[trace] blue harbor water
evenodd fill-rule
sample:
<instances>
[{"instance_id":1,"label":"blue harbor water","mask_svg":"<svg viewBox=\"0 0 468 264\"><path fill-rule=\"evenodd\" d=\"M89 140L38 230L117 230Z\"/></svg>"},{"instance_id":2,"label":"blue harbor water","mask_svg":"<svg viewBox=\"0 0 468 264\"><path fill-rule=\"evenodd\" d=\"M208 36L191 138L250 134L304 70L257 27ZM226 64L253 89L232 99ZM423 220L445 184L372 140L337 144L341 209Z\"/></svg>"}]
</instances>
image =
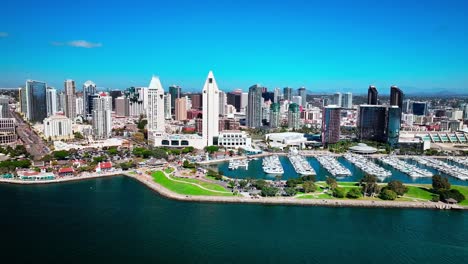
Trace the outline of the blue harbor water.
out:
<instances>
[{"instance_id":1,"label":"blue harbor water","mask_svg":"<svg viewBox=\"0 0 468 264\"><path fill-rule=\"evenodd\" d=\"M70 183L31 186L5 185L0 184L1 226L1 245L3 263L242 263L438 263L465 263L468 258L468 212L402 209L333 208L289 206L267 206L248 204L223 204L179 202L163 198L138 182L126 177L107 178Z\"/></svg>"},{"instance_id":2,"label":"blue harbor water","mask_svg":"<svg viewBox=\"0 0 468 264\"><path fill-rule=\"evenodd\" d=\"M235 170L229 170L227 161L213 166L215 168L216 168L226 176L230 177L243 179L247 178L275 180L275 175L265 174L262 168L262 159L258 159L249 161L248 169L243 168L239 168ZM387 182L393 180L399 180L405 183L431 184L432 180L431 177L427 177L413 178L395 169L388 165L384 164L376 160L372 161L391 172L392 176L382 179L383 182ZM342 157L338 157L338 161L350 170L352 174L351 176L337 178L338 181L359 181L365 174L364 172ZM281 156L280 159L284 172L281 179L286 180L290 178L296 178L299 176L295 171L287 156ZM332 175L324 168L323 168L315 158L309 157L307 159L317 173L316 180L320 181L324 181L327 177ZM437 170L431 168L420 164L410 159L406 159L407 163L415 164L419 167L449 178L450 183L458 185L468 185L468 181L464 181L437 171Z\"/></svg>"}]
</instances>

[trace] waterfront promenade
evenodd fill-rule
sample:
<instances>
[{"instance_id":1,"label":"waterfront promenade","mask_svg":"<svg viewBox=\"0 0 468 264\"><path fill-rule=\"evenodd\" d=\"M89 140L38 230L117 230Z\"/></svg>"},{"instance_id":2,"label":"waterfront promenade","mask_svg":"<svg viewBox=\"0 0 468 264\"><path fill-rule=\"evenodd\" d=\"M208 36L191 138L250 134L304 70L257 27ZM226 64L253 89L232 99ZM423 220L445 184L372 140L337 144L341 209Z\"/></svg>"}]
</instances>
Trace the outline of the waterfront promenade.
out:
<instances>
[{"instance_id":1,"label":"waterfront promenade","mask_svg":"<svg viewBox=\"0 0 468 264\"><path fill-rule=\"evenodd\" d=\"M68 177L58 178L53 180L35 181L27 181L7 179L0 179L0 183L21 184L47 184L76 181L97 178L102 178L123 175L132 178L136 180L165 197L176 200L190 202L230 203L246 203L270 205L322 206L333 207L357 207L380 208L409 208L432 209L459 209L467 210L468 207L452 204L446 204L441 202L419 201L389 201L367 200L353 200L331 199L299 199L292 197L253 197L231 196L204 196L184 195L173 192L167 189L154 181L151 175L148 175L144 170L140 173L131 173L118 170L110 172L88 174L81 176ZM169 178L166 173L163 174Z\"/></svg>"}]
</instances>

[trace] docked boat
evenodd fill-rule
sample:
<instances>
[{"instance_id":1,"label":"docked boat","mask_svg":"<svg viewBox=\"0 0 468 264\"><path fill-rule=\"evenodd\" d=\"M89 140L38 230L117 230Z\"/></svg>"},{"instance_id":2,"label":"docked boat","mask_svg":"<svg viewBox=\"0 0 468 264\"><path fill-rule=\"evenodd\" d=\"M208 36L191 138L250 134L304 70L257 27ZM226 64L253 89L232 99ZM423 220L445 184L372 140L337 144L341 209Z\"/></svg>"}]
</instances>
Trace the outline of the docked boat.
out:
<instances>
[{"instance_id":1,"label":"docked boat","mask_svg":"<svg viewBox=\"0 0 468 264\"><path fill-rule=\"evenodd\" d=\"M443 161L437 159L424 156L414 156L413 159L419 163L437 170L453 177L457 178L461 180L468 180L468 170L457 166L451 165Z\"/></svg>"},{"instance_id":2,"label":"docked boat","mask_svg":"<svg viewBox=\"0 0 468 264\"><path fill-rule=\"evenodd\" d=\"M432 177L433 173L427 170L418 167L414 165L401 160L394 156L386 156L384 157L380 157L379 160L383 163L388 165L412 177Z\"/></svg>"},{"instance_id":3,"label":"docked boat","mask_svg":"<svg viewBox=\"0 0 468 264\"><path fill-rule=\"evenodd\" d=\"M263 158L262 164L263 168L263 171L268 174L284 174L284 171L278 156L276 155L272 155L274 156L270 156Z\"/></svg>"},{"instance_id":4,"label":"docked boat","mask_svg":"<svg viewBox=\"0 0 468 264\"><path fill-rule=\"evenodd\" d=\"M338 162L334 157L330 156L320 156L316 157L317 161L331 174L336 177L351 176L351 171Z\"/></svg>"},{"instance_id":5,"label":"docked boat","mask_svg":"<svg viewBox=\"0 0 468 264\"><path fill-rule=\"evenodd\" d=\"M243 160L237 159L238 160L231 159L229 162L228 170L234 170L239 168L240 167L245 168L247 171L248 167L248 160L246 159L241 159Z\"/></svg>"},{"instance_id":6,"label":"docked boat","mask_svg":"<svg viewBox=\"0 0 468 264\"><path fill-rule=\"evenodd\" d=\"M289 153L288 157L294 168L296 172L297 173L301 175L307 176L312 175L316 175L315 171L306 159L306 158L299 154L296 149L291 149L290 153Z\"/></svg>"},{"instance_id":7,"label":"docked boat","mask_svg":"<svg viewBox=\"0 0 468 264\"><path fill-rule=\"evenodd\" d=\"M380 178L383 178L388 177L392 175L391 172L379 166L368 159L360 155L349 153L348 153L344 155L345 160L346 159L365 172L369 174L374 175Z\"/></svg>"}]
</instances>

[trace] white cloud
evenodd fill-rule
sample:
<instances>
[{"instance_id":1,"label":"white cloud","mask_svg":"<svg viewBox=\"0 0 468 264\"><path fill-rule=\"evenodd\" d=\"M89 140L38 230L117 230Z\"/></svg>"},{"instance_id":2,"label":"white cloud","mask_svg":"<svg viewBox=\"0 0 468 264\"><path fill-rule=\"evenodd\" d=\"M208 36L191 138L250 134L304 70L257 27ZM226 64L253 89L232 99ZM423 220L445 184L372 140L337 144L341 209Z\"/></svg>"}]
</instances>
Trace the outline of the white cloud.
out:
<instances>
[{"instance_id":1,"label":"white cloud","mask_svg":"<svg viewBox=\"0 0 468 264\"><path fill-rule=\"evenodd\" d=\"M0 37L8 37L8 33L6 32L0 32Z\"/></svg>"},{"instance_id":2,"label":"white cloud","mask_svg":"<svg viewBox=\"0 0 468 264\"><path fill-rule=\"evenodd\" d=\"M74 40L76 41L71 41L67 43L68 46L84 48L93 48L100 47L103 45L100 43L96 43L90 42L83 40Z\"/></svg>"}]
</instances>

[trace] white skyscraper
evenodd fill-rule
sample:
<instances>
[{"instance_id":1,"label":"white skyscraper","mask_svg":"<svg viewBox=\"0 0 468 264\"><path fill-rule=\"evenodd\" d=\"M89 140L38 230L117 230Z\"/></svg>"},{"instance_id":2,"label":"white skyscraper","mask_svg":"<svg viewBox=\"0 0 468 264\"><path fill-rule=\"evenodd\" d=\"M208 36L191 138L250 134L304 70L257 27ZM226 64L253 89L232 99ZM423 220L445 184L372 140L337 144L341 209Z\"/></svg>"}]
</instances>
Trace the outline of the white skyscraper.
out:
<instances>
[{"instance_id":1,"label":"white skyscraper","mask_svg":"<svg viewBox=\"0 0 468 264\"><path fill-rule=\"evenodd\" d=\"M47 117L55 115L57 111L57 94L56 89L49 87L46 90L46 96L47 112Z\"/></svg>"},{"instance_id":2,"label":"white skyscraper","mask_svg":"<svg viewBox=\"0 0 468 264\"><path fill-rule=\"evenodd\" d=\"M341 106L342 104L342 94L339 92L335 92L337 93L333 94L333 104L336 105Z\"/></svg>"},{"instance_id":3,"label":"white skyscraper","mask_svg":"<svg viewBox=\"0 0 468 264\"><path fill-rule=\"evenodd\" d=\"M274 91L274 103L278 103L280 100L280 95L281 93L280 88L275 88Z\"/></svg>"},{"instance_id":4,"label":"white skyscraper","mask_svg":"<svg viewBox=\"0 0 468 264\"><path fill-rule=\"evenodd\" d=\"M242 94L241 92L240 108L240 112L245 113L247 112L248 98L248 94L247 92L243 92Z\"/></svg>"},{"instance_id":5,"label":"white skyscraper","mask_svg":"<svg viewBox=\"0 0 468 264\"><path fill-rule=\"evenodd\" d=\"M76 114L79 116L84 114L84 101L83 97L77 97L76 100Z\"/></svg>"},{"instance_id":6,"label":"white skyscraper","mask_svg":"<svg viewBox=\"0 0 468 264\"><path fill-rule=\"evenodd\" d=\"M171 108L171 95L170 93L166 93L164 96L164 108L165 118L166 120L170 120L172 119Z\"/></svg>"},{"instance_id":7,"label":"white skyscraper","mask_svg":"<svg viewBox=\"0 0 468 264\"><path fill-rule=\"evenodd\" d=\"M69 118L73 120L76 116L76 101L75 103L76 98L75 91L75 81L71 80L67 80L64 82L65 100L65 105L64 109L65 111L65 115Z\"/></svg>"},{"instance_id":8,"label":"white skyscraper","mask_svg":"<svg viewBox=\"0 0 468 264\"><path fill-rule=\"evenodd\" d=\"M92 124L94 137L97 139L105 139L111 137L112 125L112 119L111 115L112 107L112 97L102 92L98 97L94 98L93 99Z\"/></svg>"},{"instance_id":9,"label":"white skyscraper","mask_svg":"<svg viewBox=\"0 0 468 264\"><path fill-rule=\"evenodd\" d=\"M160 81L158 77L153 76L151 80L150 84L148 88L148 103L146 113L147 111L148 127L148 132L158 132L163 133L165 130L165 122L164 99L164 91Z\"/></svg>"},{"instance_id":10,"label":"white skyscraper","mask_svg":"<svg viewBox=\"0 0 468 264\"><path fill-rule=\"evenodd\" d=\"M210 70L202 91L203 100L203 110L202 131L202 135L205 145L208 146L213 145L213 138L219 136L219 90L213 74Z\"/></svg>"},{"instance_id":11,"label":"white skyscraper","mask_svg":"<svg viewBox=\"0 0 468 264\"><path fill-rule=\"evenodd\" d=\"M351 109L352 107L352 93L348 92L343 95L342 105L340 105L344 108Z\"/></svg>"},{"instance_id":12,"label":"white skyscraper","mask_svg":"<svg viewBox=\"0 0 468 264\"><path fill-rule=\"evenodd\" d=\"M224 116L225 114L225 107L227 103L227 95L223 91L219 91L219 115Z\"/></svg>"}]
</instances>

